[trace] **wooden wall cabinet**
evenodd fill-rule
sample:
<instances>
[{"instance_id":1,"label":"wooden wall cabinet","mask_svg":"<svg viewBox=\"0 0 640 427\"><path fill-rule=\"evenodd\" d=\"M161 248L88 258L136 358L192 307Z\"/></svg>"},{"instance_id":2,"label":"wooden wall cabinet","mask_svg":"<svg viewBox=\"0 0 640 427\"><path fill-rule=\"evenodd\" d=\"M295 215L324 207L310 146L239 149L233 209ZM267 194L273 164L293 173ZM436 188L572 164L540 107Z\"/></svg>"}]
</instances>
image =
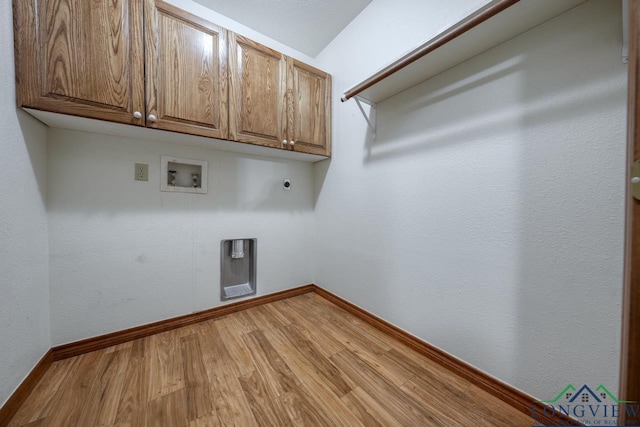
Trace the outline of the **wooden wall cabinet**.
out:
<instances>
[{"instance_id":1,"label":"wooden wall cabinet","mask_svg":"<svg viewBox=\"0 0 640 427\"><path fill-rule=\"evenodd\" d=\"M230 32L230 84L231 88L230 117L230 138L233 140L326 156L330 155L331 97L331 80L328 74L239 35Z\"/></svg>"},{"instance_id":2,"label":"wooden wall cabinet","mask_svg":"<svg viewBox=\"0 0 640 427\"><path fill-rule=\"evenodd\" d=\"M244 37L231 32L229 38L230 75L231 99L229 112L230 118L230 136L232 140L279 148L283 147L282 141L286 138L286 102L287 68L286 57L282 54Z\"/></svg>"},{"instance_id":3,"label":"wooden wall cabinet","mask_svg":"<svg viewBox=\"0 0 640 427\"><path fill-rule=\"evenodd\" d=\"M324 156L330 156L330 75L181 10L161 0L14 0L14 28L18 105L22 107L201 136L242 142Z\"/></svg>"},{"instance_id":4,"label":"wooden wall cabinet","mask_svg":"<svg viewBox=\"0 0 640 427\"><path fill-rule=\"evenodd\" d=\"M120 0L99 2L84 0L14 0L14 19L17 95L19 105L39 109L130 124L144 124L142 117L144 109L143 11L139 0ZM136 111L140 113L140 118L134 117Z\"/></svg>"},{"instance_id":5,"label":"wooden wall cabinet","mask_svg":"<svg viewBox=\"0 0 640 427\"><path fill-rule=\"evenodd\" d=\"M228 138L226 30L205 21L159 0L14 0L14 20L16 39L16 64L19 105L24 107L217 138Z\"/></svg>"},{"instance_id":6,"label":"wooden wall cabinet","mask_svg":"<svg viewBox=\"0 0 640 427\"><path fill-rule=\"evenodd\" d=\"M292 149L312 154L329 155L331 148L331 79L329 74L296 60L288 57L288 124L289 145Z\"/></svg>"},{"instance_id":7,"label":"wooden wall cabinet","mask_svg":"<svg viewBox=\"0 0 640 427\"><path fill-rule=\"evenodd\" d=\"M145 15L146 77L146 93L147 127L224 139L228 138L227 36L227 31L198 17L189 14L165 2L156 0L146 0Z\"/></svg>"}]
</instances>

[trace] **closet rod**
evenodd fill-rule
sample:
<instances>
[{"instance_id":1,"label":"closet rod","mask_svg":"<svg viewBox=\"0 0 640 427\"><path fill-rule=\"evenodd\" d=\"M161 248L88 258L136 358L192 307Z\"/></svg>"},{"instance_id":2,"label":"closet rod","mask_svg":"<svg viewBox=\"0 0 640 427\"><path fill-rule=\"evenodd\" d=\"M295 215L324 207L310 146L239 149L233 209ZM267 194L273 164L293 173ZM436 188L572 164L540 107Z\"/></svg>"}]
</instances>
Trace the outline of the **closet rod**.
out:
<instances>
[{"instance_id":1,"label":"closet rod","mask_svg":"<svg viewBox=\"0 0 640 427\"><path fill-rule=\"evenodd\" d=\"M521 0L500 0L493 2L486 7L479 10L437 36L378 72L345 92L341 98L343 103L377 83L454 39L520 1Z\"/></svg>"}]
</instances>

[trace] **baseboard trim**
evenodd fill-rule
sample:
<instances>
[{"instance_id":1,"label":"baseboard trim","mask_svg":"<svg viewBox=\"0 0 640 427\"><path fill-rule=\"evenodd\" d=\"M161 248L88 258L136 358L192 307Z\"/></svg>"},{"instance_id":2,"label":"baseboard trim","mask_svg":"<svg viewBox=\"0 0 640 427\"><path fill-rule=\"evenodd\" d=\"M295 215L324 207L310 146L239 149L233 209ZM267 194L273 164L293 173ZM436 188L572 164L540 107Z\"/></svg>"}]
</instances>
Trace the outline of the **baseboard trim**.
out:
<instances>
[{"instance_id":1,"label":"baseboard trim","mask_svg":"<svg viewBox=\"0 0 640 427\"><path fill-rule=\"evenodd\" d=\"M537 416L536 421L543 425L554 426L581 426L579 422L562 414L545 414L544 409L545 405L537 401L531 396L495 378L440 349L418 338L346 300L314 284L299 287L254 298L202 311L78 341L54 347L47 352L7 401L0 409L0 427L5 427L11 420L53 362L87 353L152 335L223 316L262 305L308 293L313 292L365 322L441 365L523 413L531 416L534 407Z\"/></svg>"},{"instance_id":2,"label":"baseboard trim","mask_svg":"<svg viewBox=\"0 0 640 427\"><path fill-rule=\"evenodd\" d=\"M552 415L544 412L545 405L539 402L531 396L495 378L440 349L426 342L340 297L318 286L314 286L314 292L363 321L439 364L523 413L531 416L535 407L536 421L547 426L577 426L584 425L577 421L562 414L556 413Z\"/></svg>"},{"instance_id":3,"label":"baseboard trim","mask_svg":"<svg viewBox=\"0 0 640 427\"><path fill-rule=\"evenodd\" d=\"M141 338L227 315L240 311L311 292L315 290L315 285L305 285L303 286L245 300L198 312L164 320L82 340L58 346L52 348L52 356L54 361L69 358Z\"/></svg>"},{"instance_id":4,"label":"baseboard trim","mask_svg":"<svg viewBox=\"0 0 640 427\"><path fill-rule=\"evenodd\" d=\"M50 348L34 367L2 407L0 407L0 426L6 427L17 412L41 379L53 362L52 353Z\"/></svg>"}]
</instances>

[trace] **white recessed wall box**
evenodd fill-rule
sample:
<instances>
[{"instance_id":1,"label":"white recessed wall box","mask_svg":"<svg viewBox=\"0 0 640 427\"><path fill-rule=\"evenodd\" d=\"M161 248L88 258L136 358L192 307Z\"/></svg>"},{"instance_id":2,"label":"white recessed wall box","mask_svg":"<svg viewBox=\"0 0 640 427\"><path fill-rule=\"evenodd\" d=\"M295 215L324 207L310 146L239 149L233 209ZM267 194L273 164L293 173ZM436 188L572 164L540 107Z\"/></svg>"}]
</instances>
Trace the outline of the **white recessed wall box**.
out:
<instances>
[{"instance_id":1,"label":"white recessed wall box","mask_svg":"<svg viewBox=\"0 0 640 427\"><path fill-rule=\"evenodd\" d=\"M161 156L161 191L172 192L181 192L203 194L207 194L208 174L208 161L185 159L169 156Z\"/></svg>"}]
</instances>

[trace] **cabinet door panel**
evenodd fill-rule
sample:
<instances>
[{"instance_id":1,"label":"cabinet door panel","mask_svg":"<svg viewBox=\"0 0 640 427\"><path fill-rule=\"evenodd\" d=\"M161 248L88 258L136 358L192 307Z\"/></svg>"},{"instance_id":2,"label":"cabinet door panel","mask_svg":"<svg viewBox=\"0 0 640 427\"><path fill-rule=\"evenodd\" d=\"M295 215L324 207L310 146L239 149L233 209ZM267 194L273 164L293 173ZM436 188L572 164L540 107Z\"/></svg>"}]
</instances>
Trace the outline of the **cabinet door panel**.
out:
<instances>
[{"instance_id":1,"label":"cabinet door panel","mask_svg":"<svg viewBox=\"0 0 640 427\"><path fill-rule=\"evenodd\" d=\"M116 0L106 1L84 0L16 0L14 4L16 39L16 52L18 91L18 100L20 105L57 112L140 125L144 122L133 117L133 111L144 112L144 77L141 3L136 0Z\"/></svg>"},{"instance_id":2,"label":"cabinet door panel","mask_svg":"<svg viewBox=\"0 0 640 427\"><path fill-rule=\"evenodd\" d=\"M282 141L285 137L285 129L286 123L284 119L285 110L286 62L284 55L238 35L230 33L230 57L231 89L230 116L230 136L232 140L276 147L282 147Z\"/></svg>"},{"instance_id":3,"label":"cabinet door panel","mask_svg":"<svg viewBox=\"0 0 640 427\"><path fill-rule=\"evenodd\" d=\"M226 30L176 8L162 1L147 0L146 16L147 76L147 113L157 117L155 123L147 119L147 126L156 128L217 138L228 138L228 102L226 65L227 61L227 43Z\"/></svg>"},{"instance_id":4,"label":"cabinet door panel","mask_svg":"<svg viewBox=\"0 0 640 427\"><path fill-rule=\"evenodd\" d=\"M330 155L331 117L330 113L331 105L331 82L328 74L296 60L288 57L288 130L289 138L295 142L294 150L313 154Z\"/></svg>"}]
</instances>

